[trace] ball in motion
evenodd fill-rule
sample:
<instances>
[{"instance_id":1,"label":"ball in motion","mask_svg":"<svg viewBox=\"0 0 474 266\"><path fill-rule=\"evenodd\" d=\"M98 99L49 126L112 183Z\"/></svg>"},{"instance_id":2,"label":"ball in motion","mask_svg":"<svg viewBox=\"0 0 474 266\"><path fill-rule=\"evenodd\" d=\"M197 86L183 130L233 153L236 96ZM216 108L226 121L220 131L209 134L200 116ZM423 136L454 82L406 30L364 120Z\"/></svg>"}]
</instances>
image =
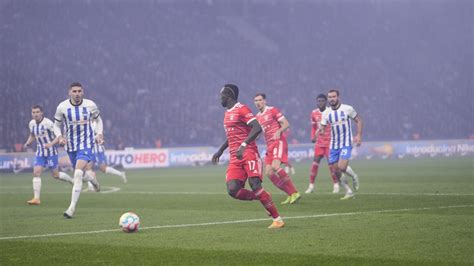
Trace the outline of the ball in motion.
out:
<instances>
[{"instance_id":1,"label":"ball in motion","mask_svg":"<svg viewBox=\"0 0 474 266\"><path fill-rule=\"evenodd\" d=\"M129 233L138 231L140 223L139 217L134 213L132 212L127 212L123 214L122 214L119 220L119 225L122 230L123 231Z\"/></svg>"}]
</instances>

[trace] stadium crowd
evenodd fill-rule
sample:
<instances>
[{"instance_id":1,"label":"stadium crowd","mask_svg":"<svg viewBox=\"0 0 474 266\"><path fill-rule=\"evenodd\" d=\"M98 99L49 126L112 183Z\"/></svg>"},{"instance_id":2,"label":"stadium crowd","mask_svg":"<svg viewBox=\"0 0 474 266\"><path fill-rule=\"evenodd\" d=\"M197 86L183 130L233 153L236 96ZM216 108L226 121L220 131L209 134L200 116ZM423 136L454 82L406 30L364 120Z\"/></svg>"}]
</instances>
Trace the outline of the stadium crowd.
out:
<instances>
[{"instance_id":1,"label":"stadium crowd","mask_svg":"<svg viewBox=\"0 0 474 266\"><path fill-rule=\"evenodd\" d=\"M2 8L0 36L0 102L2 117L0 121L0 148L11 152L27 139L31 105L43 105L46 117L53 118L57 103L67 98L67 86L75 80L84 84L86 96L97 103L102 112L108 148L207 145L220 145L224 137L222 122L224 109L220 105L218 95L221 85L231 82L241 86L241 101L253 107L253 95L260 91L268 94L268 104L280 107L291 124L290 143L309 142L311 110L315 108L317 95L335 87L341 89L343 101L354 106L365 122L364 140L393 140L467 138L474 133L472 118L473 105L472 54L473 37L463 19L470 17L468 11L460 10L457 18L439 16L443 9L459 8L446 2L429 3L425 2L412 3L413 11L400 15L397 10L410 2L323 2L239 1L224 3L201 1L114 2L113 7L105 1L6 1ZM417 17L417 8L424 8L428 16Z\"/></svg>"}]
</instances>

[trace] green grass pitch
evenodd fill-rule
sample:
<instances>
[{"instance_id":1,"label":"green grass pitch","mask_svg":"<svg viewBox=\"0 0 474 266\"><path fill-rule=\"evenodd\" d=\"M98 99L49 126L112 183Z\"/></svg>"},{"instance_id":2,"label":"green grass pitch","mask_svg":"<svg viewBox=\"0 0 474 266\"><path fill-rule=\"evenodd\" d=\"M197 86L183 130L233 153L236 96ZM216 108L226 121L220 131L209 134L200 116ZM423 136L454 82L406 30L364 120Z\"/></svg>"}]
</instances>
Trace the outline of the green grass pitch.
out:
<instances>
[{"instance_id":1,"label":"green grass pitch","mask_svg":"<svg viewBox=\"0 0 474 266\"><path fill-rule=\"evenodd\" d=\"M270 191L287 226L279 230L266 229L271 222L258 201L244 202L230 198L225 191L225 167L177 168L128 171L129 184L122 184L119 177L97 173L104 191L112 193L82 193L74 219L63 219L62 213L70 203L71 185L54 180L47 173L43 175L42 206L28 206L25 202L32 197L31 173L0 174L0 265L88 264L133 265L139 264L266 265L370 264L424 265L474 265L474 159L470 158L439 158L387 161L378 160L353 162L352 167L360 175L361 187L356 199L345 201L339 199L342 195L331 194L332 187L326 165L322 164L316 185L316 192L308 195L303 194L308 182L309 163L296 163L296 174L293 178L303 197L297 204L289 206L279 205L286 196L265 179L264 187ZM134 211L140 216L142 229L136 233L127 234L118 230L118 219L125 211ZM120 191L111 192L114 187Z\"/></svg>"}]
</instances>

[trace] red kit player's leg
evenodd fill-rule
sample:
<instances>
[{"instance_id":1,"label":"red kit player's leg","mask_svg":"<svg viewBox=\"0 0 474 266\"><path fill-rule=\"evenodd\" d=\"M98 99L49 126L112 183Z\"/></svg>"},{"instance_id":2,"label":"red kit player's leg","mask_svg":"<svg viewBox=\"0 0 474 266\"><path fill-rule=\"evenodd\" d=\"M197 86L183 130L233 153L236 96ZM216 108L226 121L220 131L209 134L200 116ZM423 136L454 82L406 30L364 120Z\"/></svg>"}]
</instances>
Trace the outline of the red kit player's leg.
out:
<instances>
[{"instance_id":1,"label":"red kit player's leg","mask_svg":"<svg viewBox=\"0 0 474 266\"><path fill-rule=\"evenodd\" d=\"M229 195L236 199L243 200L253 200L257 199L254 192L250 190L244 189L244 185L247 179L247 174L240 164L230 163L227 170L226 176L226 180L227 188Z\"/></svg>"}]
</instances>

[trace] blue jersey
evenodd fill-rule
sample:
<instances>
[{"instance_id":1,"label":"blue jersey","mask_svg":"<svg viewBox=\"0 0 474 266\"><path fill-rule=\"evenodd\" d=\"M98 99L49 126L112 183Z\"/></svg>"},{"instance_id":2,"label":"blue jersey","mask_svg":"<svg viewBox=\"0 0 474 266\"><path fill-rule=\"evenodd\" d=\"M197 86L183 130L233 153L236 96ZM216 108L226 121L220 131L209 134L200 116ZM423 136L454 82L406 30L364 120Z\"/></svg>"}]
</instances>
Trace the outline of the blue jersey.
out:
<instances>
[{"instance_id":1,"label":"blue jersey","mask_svg":"<svg viewBox=\"0 0 474 266\"><path fill-rule=\"evenodd\" d=\"M29 128L30 134L34 135L36 140L37 146L36 156L46 157L56 155L58 154L58 151L56 145L54 145L50 148L43 147L54 140L56 136L54 135L53 124L51 120L47 118L43 118L38 124L35 120L31 120L29 124Z\"/></svg>"},{"instance_id":2,"label":"blue jersey","mask_svg":"<svg viewBox=\"0 0 474 266\"><path fill-rule=\"evenodd\" d=\"M67 140L67 152L75 152L94 148L94 133L92 129L92 120L97 118L100 114L98 107L93 101L84 98L81 103L77 105L73 104L70 100L65 100L58 105L55 116L55 120L63 123L65 130L65 137Z\"/></svg>"},{"instance_id":3,"label":"blue jersey","mask_svg":"<svg viewBox=\"0 0 474 266\"><path fill-rule=\"evenodd\" d=\"M330 147L332 150L339 149L346 147L352 147L353 136L352 135L351 119L354 119L357 115L357 113L352 106L343 104L341 104L336 110L329 108L323 113L323 117L321 121L322 125L331 125L331 136Z\"/></svg>"}]
</instances>

